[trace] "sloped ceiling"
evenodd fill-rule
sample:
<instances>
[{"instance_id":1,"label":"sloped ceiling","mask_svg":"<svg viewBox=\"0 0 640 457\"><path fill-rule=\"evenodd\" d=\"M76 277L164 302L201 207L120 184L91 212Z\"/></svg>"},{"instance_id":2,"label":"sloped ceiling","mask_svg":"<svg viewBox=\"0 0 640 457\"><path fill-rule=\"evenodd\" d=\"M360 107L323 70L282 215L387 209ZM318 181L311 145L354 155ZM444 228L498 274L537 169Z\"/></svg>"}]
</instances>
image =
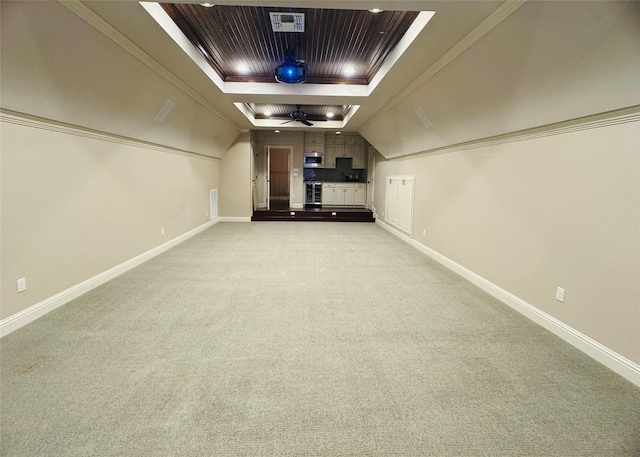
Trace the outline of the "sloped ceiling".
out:
<instances>
[{"instance_id":1,"label":"sloped ceiling","mask_svg":"<svg viewBox=\"0 0 640 457\"><path fill-rule=\"evenodd\" d=\"M157 83L154 95L143 86L147 104L161 106L166 98L190 97L194 110L203 112L202 118L217 117L219 121L206 123L212 126L210 137L227 139L243 129L273 129L254 125L237 106L289 105L346 107L359 106L340 129L347 131L358 131L386 157L391 158L427 151L439 150L463 143L608 111L640 105L638 82L640 70L640 2L434 1L373 1L364 6L362 1L279 0L265 1L222 0L216 4L257 7L268 6L362 10L373 7L389 10L436 12L384 76L369 89L356 93L351 85L329 85L337 93L329 94L317 89L318 84L285 85L276 83L262 83L253 90L222 90L207 72L184 51L187 44L175 42L138 1L119 1L63 2L86 21L86 27L94 27L138 57L146 65L162 71L180 83L162 93L164 85ZM335 131L331 122L319 122L309 128L286 124L283 129ZM95 106L111 106L113 94L90 93ZM142 107L123 104L132 117L143 111ZM126 130L132 121L123 118L113 131ZM54 82L69 91L73 84L61 77ZM117 88L104 74L95 77L110 87ZM3 63L12 57L3 44ZM86 55L83 60L90 63L95 56ZM180 122L189 123L186 111ZM53 84L50 77L41 84ZM57 55L51 41L52 55Z\"/></svg>"}]
</instances>

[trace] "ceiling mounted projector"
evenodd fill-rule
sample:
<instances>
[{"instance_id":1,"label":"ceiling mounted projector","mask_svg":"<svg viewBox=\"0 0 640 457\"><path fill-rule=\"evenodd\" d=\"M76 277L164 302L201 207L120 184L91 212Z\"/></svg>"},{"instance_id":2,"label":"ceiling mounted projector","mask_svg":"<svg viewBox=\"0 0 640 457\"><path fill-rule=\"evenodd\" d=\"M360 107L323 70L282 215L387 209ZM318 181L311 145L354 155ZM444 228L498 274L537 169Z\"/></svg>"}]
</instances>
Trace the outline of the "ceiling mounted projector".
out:
<instances>
[{"instance_id":1,"label":"ceiling mounted projector","mask_svg":"<svg viewBox=\"0 0 640 457\"><path fill-rule=\"evenodd\" d=\"M284 63L275 68L275 78L278 82L290 84L296 84L305 82L307 70L307 66L305 62L287 58Z\"/></svg>"}]
</instances>

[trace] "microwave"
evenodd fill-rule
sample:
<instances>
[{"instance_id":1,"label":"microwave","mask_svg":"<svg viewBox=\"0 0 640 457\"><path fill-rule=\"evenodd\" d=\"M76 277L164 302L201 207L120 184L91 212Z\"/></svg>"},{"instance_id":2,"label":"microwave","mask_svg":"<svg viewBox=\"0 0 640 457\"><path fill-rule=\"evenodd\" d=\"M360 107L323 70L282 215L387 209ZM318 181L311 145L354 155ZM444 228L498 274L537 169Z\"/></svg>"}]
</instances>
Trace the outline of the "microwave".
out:
<instances>
[{"instance_id":1,"label":"microwave","mask_svg":"<svg viewBox=\"0 0 640 457\"><path fill-rule=\"evenodd\" d=\"M321 153L312 152L308 152L303 154L303 168L324 168L324 155Z\"/></svg>"}]
</instances>

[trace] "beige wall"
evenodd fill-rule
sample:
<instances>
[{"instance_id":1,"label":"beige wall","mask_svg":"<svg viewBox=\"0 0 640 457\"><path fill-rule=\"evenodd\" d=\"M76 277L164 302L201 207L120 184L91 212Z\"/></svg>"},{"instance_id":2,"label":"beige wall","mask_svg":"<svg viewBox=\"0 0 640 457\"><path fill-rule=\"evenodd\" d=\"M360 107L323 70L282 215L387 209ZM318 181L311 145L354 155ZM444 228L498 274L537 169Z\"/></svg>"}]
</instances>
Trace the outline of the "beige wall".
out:
<instances>
[{"instance_id":1,"label":"beige wall","mask_svg":"<svg viewBox=\"0 0 640 457\"><path fill-rule=\"evenodd\" d=\"M58 2L21 2L1 1L1 6L2 63L0 67L2 84L0 88L2 108L149 142L220 158L239 133L237 129L173 84ZM176 106L161 123L153 119L169 98Z\"/></svg>"},{"instance_id":2,"label":"beige wall","mask_svg":"<svg viewBox=\"0 0 640 457\"><path fill-rule=\"evenodd\" d=\"M1 98L3 113L1 148L1 196L2 200L1 241L2 291L0 309L0 319L10 316L175 238L209 221L209 190L219 187L219 160L240 133L237 129L58 2L1 2L2 39ZM168 98L177 104L162 123L153 119ZM22 276L27 280L27 291L17 294L15 281Z\"/></svg>"},{"instance_id":3,"label":"beige wall","mask_svg":"<svg viewBox=\"0 0 640 457\"><path fill-rule=\"evenodd\" d=\"M156 150L111 140L106 136L99 138L86 138L81 130L59 129L52 131L52 124L25 123L6 118L1 124L1 256L2 288L0 318L5 318L172 239L209 221L209 190L218 187L218 159ZM23 277L27 280L27 291L17 294L16 280Z\"/></svg>"},{"instance_id":4,"label":"beige wall","mask_svg":"<svg viewBox=\"0 0 640 457\"><path fill-rule=\"evenodd\" d=\"M545 1L529 1L422 84L414 87L387 110L382 109L359 131L386 159L546 125L632 106L640 105L640 2L618 2L596 1L581 2ZM434 126L425 128L414 111L420 105Z\"/></svg>"},{"instance_id":5,"label":"beige wall","mask_svg":"<svg viewBox=\"0 0 640 457\"><path fill-rule=\"evenodd\" d=\"M379 154L376 173L375 206L380 218L384 220L385 176L395 174L416 175L413 232L415 240L438 252L633 361L640 364L640 122L636 121L461 151L386 162ZM556 286L566 288L565 303L555 301Z\"/></svg>"},{"instance_id":6,"label":"beige wall","mask_svg":"<svg viewBox=\"0 0 640 457\"><path fill-rule=\"evenodd\" d=\"M251 155L250 132L240 134L236 141L224 155L220 162L219 216L223 217L241 217L248 218L252 215L251 192Z\"/></svg>"}]
</instances>

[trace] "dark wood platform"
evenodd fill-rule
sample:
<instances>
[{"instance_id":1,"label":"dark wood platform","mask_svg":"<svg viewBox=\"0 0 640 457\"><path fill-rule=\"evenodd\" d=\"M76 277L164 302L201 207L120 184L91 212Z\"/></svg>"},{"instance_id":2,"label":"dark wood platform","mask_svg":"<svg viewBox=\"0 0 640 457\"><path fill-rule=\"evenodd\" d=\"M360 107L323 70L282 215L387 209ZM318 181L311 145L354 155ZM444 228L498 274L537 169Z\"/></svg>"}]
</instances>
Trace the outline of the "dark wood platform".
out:
<instances>
[{"instance_id":1,"label":"dark wood platform","mask_svg":"<svg viewBox=\"0 0 640 457\"><path fill-rule=\"evenodd\" d=\"M270 209L272 210L260 209L254 211L251 221L317 221L321 222L325 221L342 222L375 222L372 211L361 207L309 207L306 208Z\"/></svg>"}]
</instances>

